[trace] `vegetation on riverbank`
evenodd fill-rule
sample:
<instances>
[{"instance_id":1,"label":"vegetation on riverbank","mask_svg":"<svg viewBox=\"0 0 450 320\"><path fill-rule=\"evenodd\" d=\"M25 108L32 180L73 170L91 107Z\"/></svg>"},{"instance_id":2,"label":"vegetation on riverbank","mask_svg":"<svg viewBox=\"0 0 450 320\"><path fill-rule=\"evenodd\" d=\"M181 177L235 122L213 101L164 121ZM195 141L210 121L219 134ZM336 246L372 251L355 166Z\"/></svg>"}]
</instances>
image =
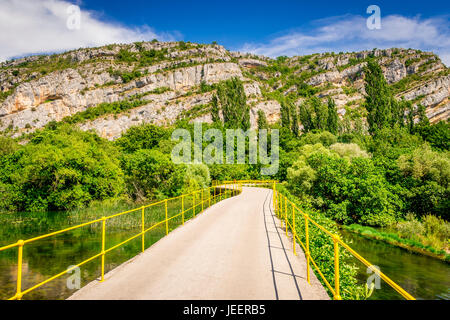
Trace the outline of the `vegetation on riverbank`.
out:
<instances>
[{"instance_id":1,"label":"vegetation on riverbank","mask_svg":"<svg viewBox=\"0 0 450 320\"><path fill-rule=\"evenodd\" d=\"M319 229L310 224L309 231L309 242L311 257L317 265L327 281L334 287L334 246L333 239L328 235ZM356 276L357 271L355 265L347 262L350 257L350 253L344 250L340 250L339 254L340 262L340 281L341 295L343 299L354 299L364 296L365 288L357 283ZM303 207L301 200L291 194L286 187L282 185L278 185L276 189L285 196L299 208L307 214L316 222L325 228L331 233L338 234L338 226L332 219L328 218L316 210ZM305 225L303 216L297 215L295 220L296 228L296 232L302 243L306 243ZM311 263L312 270L317 276L317 277L332 298L332 293L328 288L323 280L318 274Z\"/></svg>"},{"instance_id":2,"label":"vegetation on riverbank","mask_svg":"<svg viewBox=\"0 0 450 320\"><path fill-rule=\"evenodd\" d=\"M438 217L431 215L427 215L419 219L412 214L407 214L404 220L398 222L384 229L380 230L364 226L354 224L349 226L343 226L348 230L358 233L365 236L374 238L385 241L392 244L421 253L427 254L445 261L450 261L449 247L450 243L450 223Z\"/></svg>"}]
</instances>

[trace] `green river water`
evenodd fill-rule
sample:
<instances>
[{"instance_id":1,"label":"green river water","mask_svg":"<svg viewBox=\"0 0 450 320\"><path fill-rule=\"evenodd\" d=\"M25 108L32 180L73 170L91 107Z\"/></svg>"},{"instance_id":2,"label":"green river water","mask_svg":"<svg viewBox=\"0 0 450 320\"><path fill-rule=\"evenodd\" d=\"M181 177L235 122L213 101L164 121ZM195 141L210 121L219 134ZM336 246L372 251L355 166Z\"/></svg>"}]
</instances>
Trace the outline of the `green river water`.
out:
<instances>
[{"instance_id":1,"label":"green river water","mask_svg":"<svg viewBox=\"0 0 450 320\"><path fill-rule=\"evenodd\" d=\"M409 293L417 299L434 300L450 300L450 264L431 257L419 254L376 240L368 239L359 235L345 231L341 231L342 239L367 260L374 265L379 267L381 271L398 284ZM376 299L389 300L402 299L402 297L381 279L381 288L374 291L373 296L369 299ZM365 283L370 275L367 273L367 269L363 264L357 262L359 283Z\"/></svg>"},{"instance_id":2,"label":"green river water","mask_svg":"<svg viewBox=\"0 0 450 320\"><path fill-rule=\"evenodd\" d=\"M342 235L344 240L371 263L380 267L382 271L418 299L450 299L450 265L430 257L419 255L378 241L370 240L343 230ZM101 225L97 224L90 227L86 227L28 245L24 247L23 268L23 291L100 252L101 248ZM10 217L0 219L0 247L15 242L20 239L26 239L69 226L66 216L59 214L46 214L30 218L20 219ZM7 299L14 296L16 288L17 256L17 248L0 252L0 299ZM63 276L26 295L23 299L65 299L77 290L67 288L68 273ZM129 221L140 221L137 215L114 225L107 225L106 247L108 248L140 232L140 225ZM108 254L106 258L106 272L140 253L142 239L138 238ZM100 257L81 267L81 287L100 277ZM402 299L399 295L386 284L381 281L381 289L375 291L371 299ZM146 234L146 248L165 236L165 224ZM366 268L360 265L358 278L363 284L367 278ZM181 221L171 221L170 229L176 228Z\"/></svg>"}]
</instances>

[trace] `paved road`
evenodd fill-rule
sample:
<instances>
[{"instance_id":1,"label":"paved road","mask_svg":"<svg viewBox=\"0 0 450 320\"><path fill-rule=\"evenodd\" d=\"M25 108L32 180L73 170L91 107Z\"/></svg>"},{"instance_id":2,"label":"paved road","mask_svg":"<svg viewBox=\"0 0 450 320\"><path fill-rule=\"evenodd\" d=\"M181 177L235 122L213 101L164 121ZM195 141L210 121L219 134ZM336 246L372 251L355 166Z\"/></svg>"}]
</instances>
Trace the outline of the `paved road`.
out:
<instances>
[{"instance_id":1,"label":"paved road","mask_svg":"<svg viewBox=\"0 0 450 320\"><path fill-rule=\"evenodd\" d=\"M285 299L291 300L308 299L330 299L312 272L310 286L306 280L306 261L301 249L297 246L297 256L293 255L292 244L287 237L278 219L274 216L272 208L272 190L257 188L244 188L239 196L225 200L209 208L202 214L171 233L138 256L105 275L105 282L93 281L68 299L91 300L111 299L116 300L236 300L262 300Z\"/></svg>"}]
</instances>

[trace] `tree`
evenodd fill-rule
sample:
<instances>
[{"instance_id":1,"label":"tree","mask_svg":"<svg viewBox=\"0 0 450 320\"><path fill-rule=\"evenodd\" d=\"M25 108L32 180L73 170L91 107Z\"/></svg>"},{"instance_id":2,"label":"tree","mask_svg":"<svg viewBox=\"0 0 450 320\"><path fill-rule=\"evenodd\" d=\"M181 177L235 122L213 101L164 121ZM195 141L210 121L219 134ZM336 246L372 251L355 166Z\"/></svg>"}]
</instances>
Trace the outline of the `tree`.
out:
<instances>
[{"instance_id":1,"label":"tree","mask_svg":"<svg viewBox=\"0 0 450 320\"><path fill-rule=\"evenodd\" d=\"M405 104L405 108L407 111L407 117L406 122L409 133L413 134L414 128L415 122L414 124L415 111L413 106L411 102L409 101L408 100Z\"/></svg>"},{"instance_id":2,"label":"tree","mask_svg":"<svg viewBox=\"0 0 450 320\"><path fill-rule=\"evenodd\" d=\"M334 134L338 134L338 119L339 119L335 102L331 97L330 99L329 97L327 107L328 105L328 110L327 129L328 131Z\"/></svg>"},{"instance_id":3,"label":"tree","mask_svg":"<svg viewBox=\"0 0 450 320\"><path fill-rule=\"evenodd\" d=\"M131 153L141 149L150 149L154 148L158 145L161 140L168 139L170 136L170 131L162 127L156 126L152 124L144 124L146 125L135 126L130 128L121 138L116 141L116 145L118 145L123 151Z\"/></svg>"},{"instance_id":4,"label":"tree","mask_svg":"<svg viewBox=\"0 0 450 320\"><path fill-rule=\"evenodd\" d=\"M290 116L291 112L290 103L287 102L286 99L282 99L284 100L281 103L281 125L283 128L287 128L290 129L291 127L291 121Z\"/></svg>"},{"instance_id":5,"label":"tree","mask_svg":"<svg viewBox=\"0 0 450 320\"><path fill-rule=\"evenodd\" d=\"M83 207L93 200L104 200L119 196L125 188L124 177L118 158L119 150L106 140L99 138L96 134L85 132L65 125L55 130L47 130L39 133L26 145L21 147L16 152L0 158L0 189L6 189L7 198L0 196L0 205L13 210L24 211L57 211Z\"/></svg>"},{"instance_id":6,"label":"tree","mask_svg":"<svg viewBox=\"0 0 450 320\"><path fill-rule=\"evenodd\" d=\"M425 141L429 142L432 147L442 150L450 150L450 124L443 121L441 121L438 123L433 125L423 126L419 126L415 129L415 133L420 135Z\"/></svg>"},{"instance_id":7,"label":"tree","mask_svg":"<svg viewBox=\"0 0 450 320\"><path fill-rule=\"evenodd\" d=\"M323 130L325 130L327 126L328 118L328 110L326 105L322 103L320 99L316 97L311 97L310 102L311 106L314 113L313 121L314 129Z\"/></svg>"},{"instance_id":8,"label":"tree","mask_svg":"<svg viewBox=\"0 0 450 320\"><path fill-rule=\"evenodd\" d=\"M387 127L392 127L393 101L393 96L384 76L381 68L375 60L370 59L365 70L365 82L366 100L364 105L368 113L367 120L369 124L369 132L373 134L380 129Z\"/></svg>"},{"instance_id":9,"label":"tree","mask_svg":"<svg viewBox=\"0 0 450 320\"><path fill-rule=\"evenodd\" d=\"M328 106L322 103L322 102L319 98L314 96L315 97L310 98L300 105L299 112L299 118L304 128L304 132L308 132L312 130L327 130L328 125L329 121L329 108L334 106ZM330 120L334 123L334 118ZM337 117L337 110L336 115Z\"/></svg>"},{"instance_id":10,"label":"tree","mask_svg":"<svg viewBox=\"0 0 450 320\"><path fill-rule=\"evenodd\" d=\"M211 103L212 104L211 111L212 120L214 123L218 123L221 121L220 116L220 109L218 103L218 99L216 95L214 95Z\"/></svg>"},{"instance_id":11,"label":"tree","mask_svg":"<svg viewBox=\"0 0 450 320\"><path fill-rule=\"evenodd\" d=\"M268 122L265 114L262 110L258 110L257 114L258 116L257 122L259 131L260 130L269 128L268 127Z\"/></svg>"},{"instance_id":12,"label":"tree","mask_svg":"<svg viewBox=\"0 0 450 320\"><path fill-rule=\"evenodd\" d=\"M250 127L250 109L247 103L244 88L242 82L239 78L235 77L218 85L217 94L217 101L222 111L225 126L229 128L240 128L247 131Z\"/></svg>"},{"instance_id":13,"label":"tree","mask_svg":"<svg viewBox=\"0 0 450 320\"><path fill-rule=\"evenodd\" d=\"M304 132L308 132L313 129L313 124L312 117L307 100L300 105L299 110L299 119L304 128Z\"/></svg>"},{"instance_id":14,"label":"tree","mask_svg":"<svg viewBox=\"0 0 450 320\"><path fill-rule=\"evenodd\" d=\"M122 166L124 170L128 187L128 191L131 197L136 200L143 201L157 198L174 196L180 194L183 184L185 167L179 165L175 165L171 160L169 155L156 150L141 149L131 154L124 155L122 159Z\"/></svg>"},{"instance_id":15,"label":"tree","mask_svg":"<svg viewBox=\"0 0 450 320\"><path fill-rule=\"evenodd\" d=\"M292 130L293 134L297 137L300 135L299 130L299 118L297 110L298 109L293 103L291 110L292 126Z\"/></svg>"},{"instance_id":16,"label":"tree","mask_svg":"<svg viewBox=\"0 0 450 320\"><path fill-rule=\"evenodd\" d=\"M418 107L417 111L418 119L418 126L423 126L423 127L431 125L428 118L426 114L426 109L423 105L419 104Z\"/></svg>"}]
</instances>

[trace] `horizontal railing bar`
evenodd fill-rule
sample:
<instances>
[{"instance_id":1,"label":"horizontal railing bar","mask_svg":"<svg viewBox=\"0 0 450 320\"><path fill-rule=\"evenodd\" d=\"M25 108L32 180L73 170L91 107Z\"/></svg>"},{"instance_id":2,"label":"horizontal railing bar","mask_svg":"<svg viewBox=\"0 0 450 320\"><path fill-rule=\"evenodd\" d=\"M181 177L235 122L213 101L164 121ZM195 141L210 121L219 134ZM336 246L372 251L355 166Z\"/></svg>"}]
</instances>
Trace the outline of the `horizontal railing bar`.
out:
<instances>
[{"instance_id":1,"label":"horizontal railing bar","mask_svg":"<svg viewBox=\"0 0 450 320\"><path fill-rule=\"evenodd\" d=\"M309 221L314 225L333 239L337 239L338 243L344 247L348 251L357 259L369 268L373 266L370 262L365 259L349 246L338 237L330 232L325 228L312 219L300 209L290 200L286 197L287 202L289 203L296 209ZM415 300L415 298L407 292L387 276L380 271L376 269L373 271L378 274L385 282L406 299L411 300ZM310 257L311 261L329 289L332 291L333 295L336 293L324 276L315 262L311 256ZM289 222L289 219L286 219L282 214L282 220L284 220L290 228L292 231L292 226ZM298 237L297 234L295 237L301 245L306 253L306 248Z\"/></svg>"},{"instance_id":2,"label":"horizontal railing bar","mask_svg":"<svg viewBox=\"0 0 450 320\"><path fill-rule=\"evenodd\" d=\"M56 279L67 273L72 270L85 264L101 256L103 254L101 253L98 254L78 264L73 266L62 272L38 284L22 292L21 293L22 296L27 294L32 291ZM17 299L17 295L11 298L9 299L13 300Z\"/></svg>"},{"instance_id":3,"label":"horizontal railing bar","mask_svg":"<svg viewBox=\"0 0 450 320\"><path fill-rule=\"evenodd\" d=\"M383 273L375 268L371 269L376 273L387 283L395 290L405 298L409 300L415 300L415 298L398 285L392 280ZM355 251L345 243L342 240L338 239L338 242L356 258L360 261L365 265L370 268L373 266L372 264L361 256Z\"/></svg>"},{"instance_id":4,"label":"horizontal railing bar","mask_svg":"<svg viewBox=\"0 0 450 320\"><path fill-rule=\"evenodd\" d=\"M103 219L98 219L96 220L68 228L58 231L44 235L30 239L24 241L24 244L27 244L36 241L40 240L56 235L60 234L87 226L97 223L101 222L102 220Z\"/></svg>"},{"instance_id":5,"label":"horizontal railing bar","mask_svg":"<svg viewBox=\"0 0 450 320\"><path fill-rule=\"evenodd\" d=\"M106 217L98 219L75 226L23 241L21 245L19 242L9 245L0 248L1 251L20 246L66 232L115 218L127 214L140 211L140 210L149 208L168 201L177 200L181 198L193 196L193 202L196 196L199 192L209 192L209 196L201 202L168 219L163 220L153 225L145 230L114 246L105 250L66 270L39 283L28 289L23 291L9 299L10 300L20 299L25 295L34 290L58 278L74 269L83 265L110 252L131 241L143 235L159 226L196 208L197 207L202 205L209 201L227 194L231 195L235 190L226 190L217 194L216 196L211 196L211 190L217 188L217 186L214 186L195 191L191 193L153 203L145 206L130 210Z\"/></svg>"}]
</instances>

